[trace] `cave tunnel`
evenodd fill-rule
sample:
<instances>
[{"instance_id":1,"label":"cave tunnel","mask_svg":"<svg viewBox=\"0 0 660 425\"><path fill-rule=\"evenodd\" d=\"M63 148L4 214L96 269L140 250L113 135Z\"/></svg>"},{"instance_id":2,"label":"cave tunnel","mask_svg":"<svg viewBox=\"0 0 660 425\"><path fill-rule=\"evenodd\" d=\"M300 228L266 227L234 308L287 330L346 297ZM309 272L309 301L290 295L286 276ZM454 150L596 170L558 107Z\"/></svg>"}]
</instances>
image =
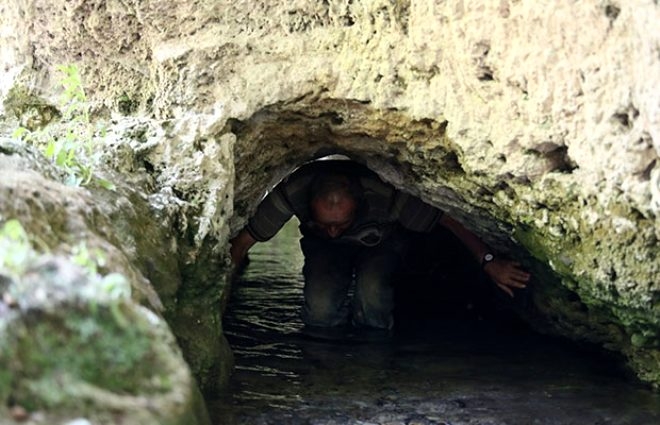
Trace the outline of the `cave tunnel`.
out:
<instances>
[{"instance_id":1,"label":"cave tunnel","mask_svg":"<svg viewBox=\"0 0 660 425\"><path fill-rule=\"evenodd\" d=\"M236 135L233 233L243 227L259 203L272 188L303 164L323 158L338 157L356 162L375 172L382 180L450 214L504 255L518 260L536 274L547 274L542 265L510 237L511 227L492 215L478 204L493 192L471 181L460 164L461 151L446 137L447 121L426 119L416 120L395 109L379 110L366 102L338 99L319 99L309 96L265 107L247 120L230 122L231 131ZM417 304L416 312L408 310L407 314L423 315L435 311L456 312L457 306L481 307L491 304L505 310L520 310L533 294L524 294L514 305L491 291L467 250L450 232L441 230L432 234L410 232L413 247L406 259L405 275L397 279L416 283L421 291L398 291L399 313L403 314L409 304ZM436 291L439 298L447 300L442 309L424 305L429 297L416 297L426 291ZM440 279L465 282L465 285L434 285L429 282ZM472 204L467 195L477 201ZM474 285L481 286L483 290L476 289ZM492 297L493 303L485 302Z\"/></svg>"},{"instance_id":2,"label":"cave tunnel","mask_svg":"<svg viewBox=\"0 0 660 425\"><path fill-rule=\"evenodd\" d=\"M395 109L380 111L361 101L301 99L264 108L248 120L231 122L231 130L236 136L234 232L241 228L264 196L279 182L305 162L337 154L367 166L387 182L453 215L503 255L518 259L534 276L530 287L509 298L494 287L467 250L450 232L412 233L411 248L395 278L394 337L387 341L366 341L355 339L318 340L301 334L300 308L303 298L302 256L296 219L292 219L272 240L252 247L249 264L233 286L222 323L236 358L236 369L226 396L208 402L216 423L431 423L606 423L613 418L615 423L649 424L658 422L660 400L632 378L620 357L587 340L575 341L548 334L534 297L565 297L567 303L580 304L579 297L569 291L544 288L550 272L510 237L508 224L481 209L479 202L493 193L469 180L460 163L461 153L446 137L444 120L412 120Z\"/></svg>"}]
</instances>

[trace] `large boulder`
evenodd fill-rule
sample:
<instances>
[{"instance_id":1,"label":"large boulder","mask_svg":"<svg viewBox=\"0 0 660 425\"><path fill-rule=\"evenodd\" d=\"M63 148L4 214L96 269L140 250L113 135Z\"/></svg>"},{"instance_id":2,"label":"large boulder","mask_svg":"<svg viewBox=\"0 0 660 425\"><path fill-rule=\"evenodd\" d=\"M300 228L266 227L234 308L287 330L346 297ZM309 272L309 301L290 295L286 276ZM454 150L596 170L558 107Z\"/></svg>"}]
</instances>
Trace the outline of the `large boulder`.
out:
<instances>
[{"instance_id":1,"label":"large boulder","mask_svg":"<svg viewBox=\"0 0 660 425\"><path fill-rule=\"evenodd\" d=\"M85 271L63 258L42 256L27 261L23 270L16 276L1 275L3 300L0 304L0 410L2 417L24 422L31 417L42 422L63 424L77 418L85 418L92 423L160 424L208 424L209 420L197 386L166 323L150 310L134 302L128 297L130 286L120 275L110 275L102 279Z\"/></svg>"},{"instance_id":2,"label":"large boulder","mask_svg":"<svg viewBox=\"0 0 660 425\"><path fill-rule=\"evenodd\" d=\"M29 146L4 139L0 141L0 198L0 326L0 404L4 417L11 417L15 409L48 417L51 423L82 417L108 424L115 417L122 417L125 423L205 424L208 419L197 381L165 317L178 307L176 296L181 285L176 246L166 213L151 205L136 178L132 188L118 179L116 189L70 187L62 183L66 176L37 151ZM229 370L232 357L228 353L218 327L214 331L217 350L209 349L193 358L215 370ZM179 338L193 338L200 332L194 327L179 329ZM216 387L226 380L226 371L224 378L217 373ZM213 339L204 329L204 339Z\"/></svg>"}]
</instances>

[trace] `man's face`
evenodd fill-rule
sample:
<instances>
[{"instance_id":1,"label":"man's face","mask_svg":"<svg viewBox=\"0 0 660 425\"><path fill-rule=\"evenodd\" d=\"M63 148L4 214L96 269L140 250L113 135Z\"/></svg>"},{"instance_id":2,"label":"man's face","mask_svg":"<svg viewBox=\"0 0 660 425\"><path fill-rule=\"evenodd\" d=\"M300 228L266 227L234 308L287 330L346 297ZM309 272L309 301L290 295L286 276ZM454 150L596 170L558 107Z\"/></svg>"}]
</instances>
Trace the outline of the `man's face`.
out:
<instances>
[{"instance_id":1,"label":"man's face","mask_svg":"<svg viewBox=\"0 0 660 425\"><path fill-rule=\"evenodd\" d=\"M314 222L320 232L326 236L332 239L339 237L351 226L355 218L355 214L356 204L354 199L343 197L333 202L326 199L318 199L312 202L312 210L314 218Z\"/></svg>"}]
</instances>

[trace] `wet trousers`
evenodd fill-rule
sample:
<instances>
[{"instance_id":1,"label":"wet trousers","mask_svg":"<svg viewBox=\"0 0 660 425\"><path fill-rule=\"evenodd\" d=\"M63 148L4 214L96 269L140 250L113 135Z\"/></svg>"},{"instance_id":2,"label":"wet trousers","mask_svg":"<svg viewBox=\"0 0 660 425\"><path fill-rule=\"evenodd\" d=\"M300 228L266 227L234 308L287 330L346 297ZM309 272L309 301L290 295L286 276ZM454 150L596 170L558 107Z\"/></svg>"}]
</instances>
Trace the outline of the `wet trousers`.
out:
<instances>
[{"instance_id":1,"label":"wet trousers","mask_svg":"<svg viewBox=\"0 0 660 425\"><path fill-rule=\"evenodd\" d=\"M383 329L390 330L393 325L394 292L393 283L395 272L400 266L406 246L405 238L393 235L376 246L370 247L326 240L312 236L306 236L301 239L301 247L305 258L303 272L305 282L302 315L303 322L307 325L321 327L331 327L344 325L350 323L357 327ZM354 283L352 301L349 297L352 287Z\"/></svg>"}]
</instances>

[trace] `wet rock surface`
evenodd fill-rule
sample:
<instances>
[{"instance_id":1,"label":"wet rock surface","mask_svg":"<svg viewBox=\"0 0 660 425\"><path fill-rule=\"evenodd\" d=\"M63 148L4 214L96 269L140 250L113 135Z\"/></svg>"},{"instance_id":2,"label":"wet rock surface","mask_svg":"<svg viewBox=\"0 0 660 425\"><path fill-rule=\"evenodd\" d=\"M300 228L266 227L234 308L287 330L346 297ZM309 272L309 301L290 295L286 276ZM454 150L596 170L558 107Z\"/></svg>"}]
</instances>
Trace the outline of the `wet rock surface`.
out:
<instances>
[{"instance_id":1,"label":"wet rock surface","mask_svg":"<svg viewBox=\"0 0 660 425\"><path fill-rule=\"evenodd\" d=\"M566 341L535 334L505 312L480 319L476 314L452 311L445 314L400 316L394 337L389 341L369 342L349 338L333 341L326 341L303 336L298 311L302 298L301 256L297 251L295 228L265 244L257 245L252 252L252 261L235 290L227 310L224 325L236 357L236 369L226 396L209 402L213 424L425 424L612 424L651 425L660 422L660 397L628 376L620 361L590 347L579 347Z\"/></svg>"}]
</instances>

